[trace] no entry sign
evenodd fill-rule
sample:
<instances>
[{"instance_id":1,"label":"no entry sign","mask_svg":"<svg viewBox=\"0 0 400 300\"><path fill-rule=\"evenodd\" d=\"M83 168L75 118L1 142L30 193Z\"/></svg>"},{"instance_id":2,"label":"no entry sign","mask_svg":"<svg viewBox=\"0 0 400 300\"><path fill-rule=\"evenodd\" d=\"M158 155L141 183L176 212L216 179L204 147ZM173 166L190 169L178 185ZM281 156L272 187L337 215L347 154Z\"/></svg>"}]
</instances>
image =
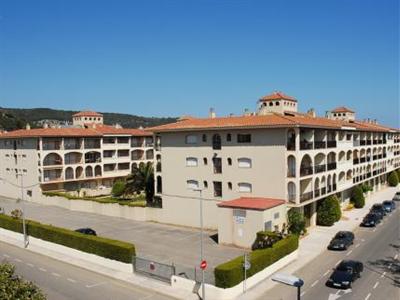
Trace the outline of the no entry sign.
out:
<instances>
[{"instance_id":1,"label":"no entry sign","mask_svg":"<svg viewBox=\"0 0 400 300\"><path fill-rule=\"evenodd\" d=\"M204 270L207 268L207 264L206 260L203 260L202 262L201 260L200 267L203 271Z\"/></svg>"}]
</instances>

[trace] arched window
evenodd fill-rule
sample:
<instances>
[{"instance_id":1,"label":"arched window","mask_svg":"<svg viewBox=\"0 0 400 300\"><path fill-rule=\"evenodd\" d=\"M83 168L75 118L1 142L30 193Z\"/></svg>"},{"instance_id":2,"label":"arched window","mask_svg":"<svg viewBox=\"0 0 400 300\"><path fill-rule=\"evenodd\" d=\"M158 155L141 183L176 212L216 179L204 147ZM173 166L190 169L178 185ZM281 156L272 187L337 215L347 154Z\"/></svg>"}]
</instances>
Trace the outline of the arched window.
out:
<instances>
[{"instance_id":1,"label":"arched window","mask_svg":"<svg viewBox=\"0 0 400 300\"><path fill-rule=\"evenodd\" d=\"M213 147L214 150L220 150L221 148L221 138L219 134L214 134L212 139Z\"/></svg>"},{"instance_id":2,"label":"arched window","mask_svg":"<svg viewBox=\"0 0 400 300\"><path fill-rule=\"evenodd\" d=\"M291 182L289 182L287 188L288 196L288 200L291 202L295 202L296 198L296 187L295 183Z\"/></svg>"}]
</instances>

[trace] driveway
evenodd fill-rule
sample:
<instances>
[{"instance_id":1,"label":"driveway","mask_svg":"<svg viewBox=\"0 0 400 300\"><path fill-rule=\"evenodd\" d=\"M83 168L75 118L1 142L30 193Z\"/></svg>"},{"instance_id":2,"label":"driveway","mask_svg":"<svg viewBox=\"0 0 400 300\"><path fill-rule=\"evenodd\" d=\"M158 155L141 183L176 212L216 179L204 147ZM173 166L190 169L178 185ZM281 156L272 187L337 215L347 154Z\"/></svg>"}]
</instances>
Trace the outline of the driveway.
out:
<instances>
[{"instance_id":1,"label":"driveway","mask_svg":"<svg viewBox=\"0 0 400 300\"><path fill-rule=\"evenodd\" d=\"M194 268L200 264L200 231L196 229L174 226L151 222L144 222L68 210L60 207L50 206L29 202L25 202L26 212L27 218L44 223L66 228L73 229L84 227L89 227L95 229L98 235L114 239L135 243L137 255L144 258L167 264L174 264L176 267L177 274L184 272L190 278L194 279L195 273ZM204 256L208 263L208 267L206 273L206 281L210 283L214 283L213 269L219 264L243 254L245 250L228 246L219 245L210 237L218 233L215 231L204 231L203 235L204 247ZM12 210L21 206L15 202L16 201L0 197L0 206L5 209L7 215Z\"/></svg>"}]
</instances>

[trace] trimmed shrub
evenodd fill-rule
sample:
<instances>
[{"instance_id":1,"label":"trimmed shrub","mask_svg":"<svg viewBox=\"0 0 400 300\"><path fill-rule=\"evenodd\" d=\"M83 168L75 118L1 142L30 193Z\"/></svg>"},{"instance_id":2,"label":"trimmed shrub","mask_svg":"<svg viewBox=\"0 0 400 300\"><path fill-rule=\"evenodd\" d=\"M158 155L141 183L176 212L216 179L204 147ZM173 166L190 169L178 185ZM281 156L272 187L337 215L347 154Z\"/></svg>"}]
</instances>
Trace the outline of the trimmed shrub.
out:
<instances>
[{"instance_id":1,"label":"trimmed shrub","mask_svg":"<svg viewBox=\"0 0 400 300\"><path fill-rule=\"evenodd\" d=\"M246 271L247 277L250 277L264 269L275 262L296 250L298 247L298 235L290 235L287 237L277 242L270 248L263 249L252 251L249 255L249 259L252 267ZM214 269L215 283L217 287L226 288L232 287L242 282L244 278L243 257L241 256L219 265Z\"/></svg>"},{"instance_id":2,"label":"trimmed shrub","mask_svg":"<svg viewBox=\"0 0 400 300\"><path fill-rule=\"evenodd\" d=\"M399 181L400 181L400 168L396 170Z\"/></svg>"},{"instance_id":3,"label":"trimmed shrub","mask_svg":"<svg viewBox=\"0 0 400 300\"><path fill-rule=\"evenodd\" d=\"M272 247L275 243L282 239L282 235L275 232L269 231L258 231L256 235L256 239L252 246L252 250L268 248L268 247Z\"/></svg>"},{"instance_id":4,"label":"trimmed shrub","mask_svg":"<svg viewBox=\"0 0 400 300\"><path fill-rule=\"evenodd\" d=\"M364 197L362 188L359 186L357 186L353 188L351 197L350 202L353 203L355 208L360 208L364 207L365 203L365 197Z\"/></svg>"},{"instance_id":5,"label":"trimmed shrub","mask_svg":"<svg viewBox=\"0 0 400 300\"><path fill-rule=\"evenodd\" d=\"M112 192L111 192L114 197L119 197L123 195L125 191L126 186L125 182L121 180L117 180L114 184L112 188Z\"/></svg>"},{"instance_id":6,"label":"trimmed shrub","mask_svg":"<svg viewBox=\"0 0 400 300\"><path fill-rule=\"evenodd\" d=\"M397 173L398 172L392 171L389 176L388 181L388 182L390 186L395 187L397 186L399 182L399 179Z\"/></svg>"},{"instance_id":7,"label":"trimmed shrub","mask_svg":"<svg viewBox=\"0 0 400 300\"><path fill-rule=\"evenodd\" d=\"M288 230L290 233L300 235L305 233L306 231L306 221L305 223L304 215L302 214L298 211L294 209L290 209L288 213Z\"/></svg>"},{"instance_id":8,"label":"trimmed shrub","mask_svg":"<svg viewBox=\"0 0 400 300\"><path fill-rule=\"evenodd\" d=\"M27 234L33 237L75 249L85 252L90 253L114 260L115 260L127 263L132 263L132 256L135 255L135 248L133 244L129 243L105 238L96 236L87 235L70 230L40 223L33 221L27 221ZM0 215L0 227L17 232L23 233L22 222L20 219L13 219L12 217L4 215Z\"/></svg>"},{"instance_id":9,"label":"trimmed shrub","mask_svg":"<svg viewBox=\"0 0 400 300\"><path fill-rule=\"evenodd\" d=\"M361 185L361 186L363 193L366 193L370 191L373 191L373 188L369 185L364 183L364 184Z\"/></svg>"},{"instance_id":10,"label":"trimmed shrub","mask_svg":"<svg viewBox=\"0 0 400 300\"><path fill-rule=\"evenodd\" d=\"M321 201L321 202L318 207L317 212L317 224L323 226L332 226L336 221L340 220L341 216L341 211L339 202L336 196L330 196Z\"/></svg>"}]
</instances>

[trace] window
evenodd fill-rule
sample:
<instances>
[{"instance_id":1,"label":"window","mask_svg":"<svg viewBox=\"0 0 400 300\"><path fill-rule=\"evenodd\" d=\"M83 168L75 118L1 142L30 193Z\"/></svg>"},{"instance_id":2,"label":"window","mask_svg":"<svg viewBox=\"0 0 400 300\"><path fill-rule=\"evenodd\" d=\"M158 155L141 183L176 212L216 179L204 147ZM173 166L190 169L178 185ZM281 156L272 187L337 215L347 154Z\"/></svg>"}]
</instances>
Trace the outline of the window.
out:
<instances>
[{"instance_id":1,"label":"window","mask_svg":"<svg viewBox=\"0 0 400 300\"><path fill-rule=\"evenodd\" d=\"M346 136L346 140L349 141L352 139L352 135L351 134L347 134Z\"/></svg>"},{"instance_id":2,"label":"window","mask_svg":"<svg viewBox=\"0 0 400 300\"><path fill-rule=\"evenodd\" d=\"M228 182L228 189L231 190L232 190L232 183L230 182Z\"/></svg>"},{"instance_id":3,"label":"window","mask_svg":"<svg viewBox=\"0 0 400 300\"><path fill-rule=\"evenodd\" d=\"M203 158L203 162L205 166L206 164L207 166L208 162L207 158Z\"/></svg>"},{"instance_id":4,"label":"window","mask_svg":"<svg viewBox=\"0 0 400 300\"><path fill-rule=\"evenodd\" d=\"M272 221L268 221L264 223L264 230L267 231L271 231L272 229Z\"/></svg>"},{"instance_id":5,"label":"window","mask_svg":"<svg viewBox=\"0 0 400 300\"><path fill-rule=\"evenodd\" d=\"M222 173L222 159L220 158L214 157L213 160L214 174L218 174Z\"/></svg>"},{"instance_id":6,"label":"window","mask_svg":"<svg viewBox=\"0 0 400 300\"><path fill-rule=\"evenodd\" d=\"M187 180L187 188L190 189L197 189L199 188L199 184L198 181L194 180Z\"/></svg>"},{"instance_id":7,"label":"window","mask_svg":"<svg viewBox=\"0 0 400 300\"><path fill-rule=\"evenodd\" d=\"M206 190L208 187L208 182L207 181L203 181L203 185Z\"/></svg>"},{"instance_id":8,"label":"window","mask_svg":"<svg viewBox=\"0 0 400 300\"><path fill-rule=\"evenodd\" d=\"M207 142L207 136L208 135L204 134L202 136L202 142Z\"/></svg>"},{"instance_id":9,"label":"window","mask_svg":"<svg viewBox=\"0 0 400 300\"><path fill-rule=\"evenodd\" d=\"M222 197L222 182L218 182L214 181L213 183L214 189L214 197Z\"/></svg>"},{"instance_id":10,"label":"window","mask_svg":"<svg viewBox=\"0 0 400 300\"><path fill-rule=\"evenodd\" d=\"M197 136L195 135L187 135L186 138L186 144L197 144Z\"/></svg>"},{"instance_id":11,"label":"window","mask_svg":"<svg viewBox=\"0 0 400 300\"><path fill-rule=\"evenodd\" d=\"M32 190L27 190L27 195L30 197L32 197Z\"/></svg>"},{"instance_id":12,"label":"window","mask_svg":"<svg viewBox=\"0 0 400 300\"><path fill-rule=\"evenodd\" d=\"M278 212L274 214L274 219L278 219L280 216L279 212Z\"/></svg>"},{"instance_id":13,"label":"window","mask_svg":"<svg viewBox=\"0 0 400 300\"><path fill-rule=\"evenodd\" d=\"M229 132L226 137L227 142L231 142L231 135Z\"/></svg>"},{"instance_id":14,"label":"window","mask_svg":"<svg viewBox=\"0 0 400 300\"><path fill-rule=\"evenodd\" d=\"M275 105L278 106L281 104L277 101L276 103L275 101Z\"/></svg>"},{"instance_id":15,"label":"window","mask_svg":"<svg viewBox=\"0 0 400 300\"><path fill-rule=\"evenodd\" d=\"M221 138L219 134L214 134L212 140L212 144L214 145L212 145L214 150L220 150L221 148Z\"/></svg>"},{"instance_id":16,"label":"window","mask_svg":"<svg viewBox=\"0 0 400 300\"><path fill-rule=\"evenodd\" d=\"M249 183L240 183L238 184L239 190L239 192L244 192L248 193L252 192L252 185Z\"/></svg>"},{"instance_id":17,"label":"window","mask_svg":"<svg viewBox=\"0 0 400 300\"><path fill-rule=\"evenodd\" d=\"M238 134L237 137L237 142L240 143L251 143L251 134Z\"/></svg>"},{"instance_id":18,"label":"window","mask_svg":"<svg viewBox=\"0 0 400 300\"><path fill-rule=\"evenodd\" d=\"M227 158L227 162L229 166L230 165L231 167L232 163L232 159L231 158Z\"/></svg>"},{"instance_id":19,"label":"window","mask_svg":"<svg viewBox=\"0 0 400 300\"><path fill-rule=\"evenodd\" d=\"M251 168L252 166L252 162L250 158L239 158L238 160L238 164L239 168Z\"/></svg>"},{"instance_id":20,"label":"window","mask_svg":"<svg viewBox=\"0 0 400 300\"><path fill-rule=\"evenodd\" d=\"M193 167L197 166L198 165L198 161L197 158L193 157L189 157L187 158L186 159L186 166Z\"/></svg>"},{"instance_id":21,"label":"window","mask_svg":"<svg viewBox=\"0 0 400 300\"><path fill-rule=\"evenodd\" d=\"M269 106L273 106L273 102L269 102Z\"/></svg>"}]
</instances>

